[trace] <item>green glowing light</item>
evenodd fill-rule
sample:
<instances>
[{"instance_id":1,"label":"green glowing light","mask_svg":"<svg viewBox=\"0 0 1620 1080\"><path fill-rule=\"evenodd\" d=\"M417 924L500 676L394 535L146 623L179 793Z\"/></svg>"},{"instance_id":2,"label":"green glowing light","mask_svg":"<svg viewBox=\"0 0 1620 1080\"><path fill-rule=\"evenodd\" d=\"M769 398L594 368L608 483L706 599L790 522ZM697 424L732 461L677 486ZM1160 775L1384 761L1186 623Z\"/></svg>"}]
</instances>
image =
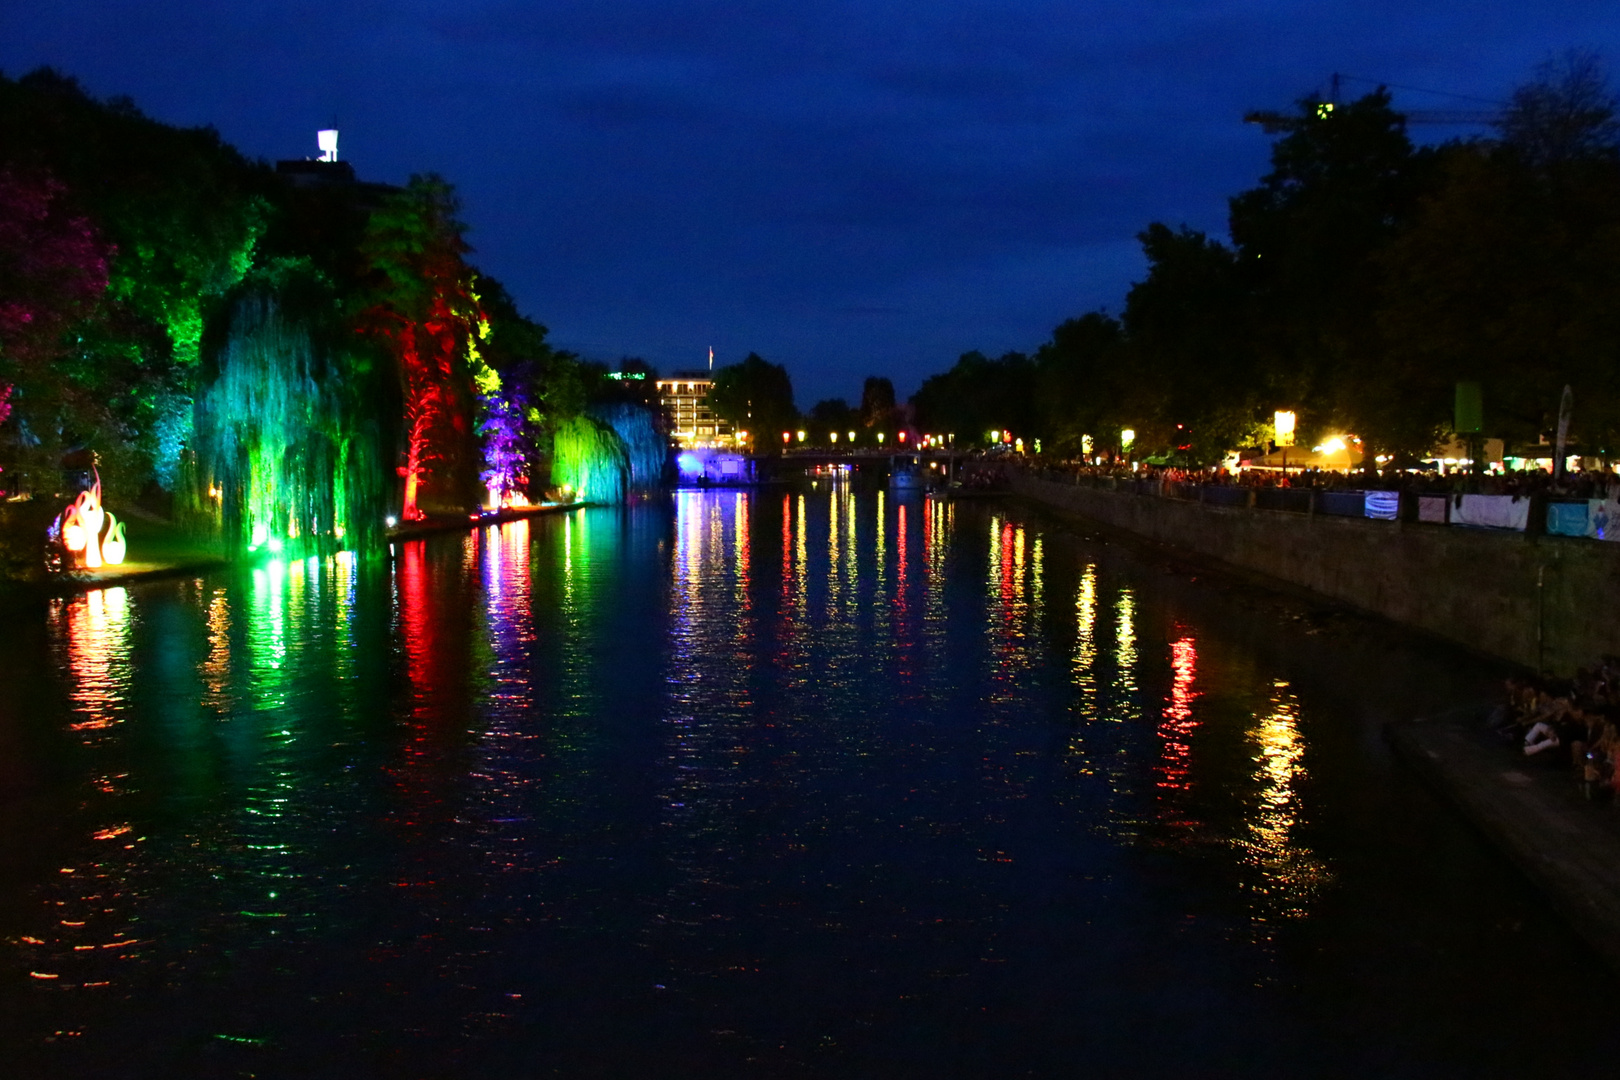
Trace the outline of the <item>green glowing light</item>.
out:
<instances>
[{"instance_id":1,"label":"green glowing light","mask_svg":"<svg viewBox=\"0 0 1620 1080\"><path fill-rule=\"evenodd\" d=\"M388 484L375 433L388 419L377 415L385 400L370 382L371 359L343 352L323 320L329 319L328 286L306 266L286 265L265 273L263 282L235 304L228 333L214 359L219 376L197 396L189 512L201 527L231 547L297 554L330 553L341 547L365 548L382 541L381 520Z\"/></svg>"},{"instance_id":2,"label":"green glowing light","mask_svg":"<svg viewBox=\"0 0 1620 1080\"><path fill-rule=\"evenodd\" d=\"M555 435L552 473L553 479L563 490L576 492L579 501L597 503L617 503L624 499L628 460L621 441L610 427L587 416L580 416L569 420L560 425Z\"/></svg>"},{"instance_id":3,"label":"green glowing light","mask_svg":"<svg viewBox=\"0 0 1620 1080\"><path fill-rule=\"evenodd\" d=\"M269 1040L264 1037L258 1037L236 1036L217 1033L213 1036L218 1040L246 1045L259 1046L267 1045Z\"/></svg>"}]
</instances>

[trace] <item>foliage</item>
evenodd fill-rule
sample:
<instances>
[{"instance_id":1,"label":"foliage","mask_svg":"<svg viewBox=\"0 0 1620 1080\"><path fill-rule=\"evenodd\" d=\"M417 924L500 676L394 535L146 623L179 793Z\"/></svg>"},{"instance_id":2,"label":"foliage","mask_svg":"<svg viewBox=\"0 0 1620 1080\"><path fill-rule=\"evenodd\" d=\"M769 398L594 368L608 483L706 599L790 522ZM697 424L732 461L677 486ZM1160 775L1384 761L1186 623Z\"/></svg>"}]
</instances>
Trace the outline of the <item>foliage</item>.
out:
<instances>
[{"instance_id":1,"label":"foliage","mask_svg":"<svg viewBox=\"0 0 1620 1080\"><path fill-rule=\"evenodd\" d=\"M197 362L205 317L248 271L270 207L263 195L271 181L263 167L250 164L210 128L180 129L149 120L125 98L101 104L86 95L74 80L42 68L14 82L0 76L0 152L16 166L47 169L71 191L76 208L98 224L117 253L110 266L109 297L125 319L153 327L158 333L135 342L144 361L169 360L186 368Z\"/></svg>"},{"instance_id":2,"label":"foliage","mask_svg":"<svg viewBox=\"0 0 1620 1080\"><path fill-rule=\"evenodd\" d=\"M610 427L618 438L625 454L627 491L644 495L655 491L661 483L668 456L669 441L661 429L654 410L631 401L618 401L594 406L589 415Z\"/></svg>"},{"instance_id":3,"label":"foliage","mask_svg":"<svg viewBox=\"0 0 1620 1080\"><path fill-rule=\"evenodd\" d=\"M900 419L896 406L895 394L892 382L887 377L869 376L864 380L860 413L861 426L868 429L889 430L895 429Z\"/></svg>"},{"instance_id":4,"label":"foliage","mask_svg":"<svg viewBox=\"0 0 1620 1080\"><path fill-rule=\"evenodd\" d=\"M994 361L975 351L963 354L949 371L926 379L913 399L918 425L924 432L954 434L958 446L987 444L990 431L1015 430L1022 433L1034 430L1038 421L1035 403L1036 369L1034 362L1022 353L1008 353Z\"/></svg>"},{"instance_id":5,"label":"foliage","mask_svg":"<svg viewBox=\"0 0 1620 1080\"><path fill-rule=\"evenodd\" d=\"M844 434L856 428L860 420L859 412L851 407L843 398L821 400L810 410L807 419L810 428L808 435L813 442L830 441L829 436L836 431L841 439Z\"/></svg>"},{"instance_id":6,"label":"foliage","mask_svg":"<svg viewBox=\"0 0 1620 1080\"><path fill-rule=\"evenodd\" d=\"M304 263L282 263L255 274L235 299L228 331L208 360L212 377L197 399L190 513L234 550L282 549L293 555L372 545L380 540L388 493L381 452L379 404L388 398L377 393L375 368L350 350L336 299L326 281Z\"/></svg>"},{"instance_id":7,"label":"foliage","mask_svg":"<svg viewBox=\"0 0 1620 1080\"><path fill-rule=\"evenodd\" d=\"M610 425L591 417L582 415L561 421L556 428L552 461L552 482L580 501L601 504L617 503L624 501L629 463L624 445Z\"/></svg>"},{"instance_id":8,"label":"foliage","mask_svg":"<svg viewBox=\"0 0 1620 1080\"><path fill-rule=\"evenodd\" d=\"M722 367L716 371L708 402L715 414L733 425L736 430L749 432L754 446L761 451L769 452L777 447L778 433L795 429L798 420L790 377L784 367L771 363L751 352L742 362Z\"/></svg>"},{"instance_id":9,"label":"foliage","mask_svg":"<svg viewBox=\"0 0 1620 1080\"><path fill-rule=\"evenodd\" d=\"M1456 382L1477 381L1485 388L1488 434L1531 442L1553 427L1563 385L1574 388L1576 441L1607 456L1620 451L1620 203L1620 136L1616 99L1593 56L1573 54L1545 66L1515 93L1495 139L1462 140L1418 151L1406 136L1404 119L1383 89L1334 107L1306 97L1285 117L1262 113L1273 141L1270 168L1254 187L1230 199L1230 242L1155 222L1140 234L1148 273L1130 289L1118 322L1098 311L1061 324L1036 352L1032 379L1016 353L994 362L974 352L926 382L913 400L924 429L985 432L999 426L1073 454L1090 434L1094 452L1116 449L1119 428L1136 429L1138 454L1208 464L1230 448L1264 441L1274 409L1297 411L1300 441L1353 432L1369 455L1424 456L1446 436Z\"/></svg>"},{"instance_id":10,"label":"foliage","mask_svg":"<svg viewBox=\"0 0 1620 1080\"><path fill-rule=\"evenodd\" d=\"M477 498L480 473L494 471L517 485L543 464L555 424L584 410L590 395L576 358L548 347L544 327L522 315L502 285L471 267L453 189L437 176L416 177L403 189L359 182L297 187L226 145L212 129L180 129L146 118L127 99L94 100L71 79L44 68L17 80L0 77L0 466L0 488L49 494L76 480L63 463L98 461L108 490L130 500L144 490L158 508L173 491L177 508L205 531L250 547L254 532L313 549L381 543L382 517L398 494L395 461L404 463L406 503L416 510L433 503L459 515Z\"/></svg>"},{"instance_id":11,"label":"foliage","mask_svg":"<svg viewBox=\"0 0 1620 1080\"><path fill-rule=\"evenodd\" d=\"M1111 434L1133 423L1129 380L1125 377L1123 335L1119 322L1102 312L1092 312L1060 324L1053 332L1052 339L1037 350L1035 388L1040 432L1056 453L1078 456L1084 449L1084 437L1091 436L1094 448L1107 442Z\"/></svg>"},{"instance_id":12,"label":"foliage","mask_svg":"<svg viewBox=\"0 0 1620 1080\"><path fill-rule=\"evenodd\" d=\"M360 249L369 273L360 322L373 336L386 340L391 351L405 406L401 475L406 479L402 516L408 520L422 517L421 487L430 484L441 501L452 505L473 498L472 483L477 456L473 444L477 336L484 321L474 292L476 276L463 257L469 249L462 237L466 227L454 217L459 207L451 186L432 174L412 177L408 187L388 197L371 216ZM498 383L485 385L486 393L494 390Z\"/></svg>"},{"instance_id":13,"label":"foliage","mask_svg":"<svg viewBox=\"0 0 1620 1080\"><path fill-rule=\"evenodd\" d=\"M1594 52L1573 51L1558 59L1547 61L1537 67L1535 79L1517 88L1502 119L1497 124L1503 146L1532 168L1547 168L1582 160L1612 160L1620 143L1620 120L1616 120L1619 101L1609 84L1601 60Z\"/></svg>"}]
</instances>

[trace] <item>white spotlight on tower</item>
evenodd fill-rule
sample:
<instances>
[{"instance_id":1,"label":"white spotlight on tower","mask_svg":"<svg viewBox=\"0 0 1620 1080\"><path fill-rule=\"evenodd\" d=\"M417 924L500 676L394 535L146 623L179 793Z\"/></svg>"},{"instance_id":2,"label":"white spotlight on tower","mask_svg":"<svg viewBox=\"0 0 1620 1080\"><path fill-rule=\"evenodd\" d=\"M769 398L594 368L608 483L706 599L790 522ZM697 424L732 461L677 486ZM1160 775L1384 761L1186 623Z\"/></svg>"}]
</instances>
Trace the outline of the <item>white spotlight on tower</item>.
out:
<instances>
[{"instance_id":1,"label":"white spotlight on tower","mask_svg":"<svg viewBox=\"0 0 1620 1080\"><path fill-rule=\"evenodd\" d=\"M319 160L329 162L336 162L338 158L338 129L325 129L317 132L318 147L323 152Z\"/></svg>"}]
</instances>

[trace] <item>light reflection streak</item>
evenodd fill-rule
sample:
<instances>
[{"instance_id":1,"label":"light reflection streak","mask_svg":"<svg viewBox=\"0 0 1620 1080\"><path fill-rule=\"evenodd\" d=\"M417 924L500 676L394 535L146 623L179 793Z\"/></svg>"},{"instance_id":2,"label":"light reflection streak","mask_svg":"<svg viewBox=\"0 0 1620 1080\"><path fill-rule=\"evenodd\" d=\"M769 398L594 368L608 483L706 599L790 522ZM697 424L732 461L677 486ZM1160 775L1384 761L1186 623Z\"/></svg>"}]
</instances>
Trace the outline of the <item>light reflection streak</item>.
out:
<instances>
[{"instance_id":1,"label":"light reflection streak","mask_svg":"<svg viewBox=\"0 0 1620 1080\"><path fill-rule=\"evenodd\" d=\"M1032 580L1039 577L1039 569L1031 565L1025 527L992 514L989 525L988 596L987 613L995 678L1001 687L997 695L1009 698L1018 694L1023 673L1035 665L1039 613L1031 605Z\"/></svg>"},{"instance_id":2,"label":"light reflection streak","mask_svg":"<svg viewBox=\"0 0 1620 1080\"><path fill-rule=\"evenodd\" d=\"M526 517L479 530L487 635L485 670L487 682L472 765L467 771L467 817L475 823L483 855L490 871L500 876L518 869L538 855L528 837L527 799L530 783L524 768L532 754L528 745L541 737L534 727L536 712L531 652L535 636L532 608L531 522Z\"/></svg>"},{"instance_id":3,"label":"light reflection streak","mask_svg":"<svg viewBox=\"0 0 1620 1080\"><path fill-rule=\"evenodd\" d=\"M1272 941L1278 921L1302 918L1309 914L1311 904L1331 880L1331 871L1311 850L1292 836L1303 815L1298 786L1306 774L1302 761L1306 747L1299 730L1299 702L1286 681L1276 680L1273 684L1269 711L1256 717L1245 738L1257 749L1253 778L1257 786L1246 815L1246 833L1236 842L1245 864L1258 874L1258 881L1248 887L1252 922L1260 940Z\"/></svg>"},{"instance_id":4,"label":"light reflection streak","mask_svg":"<svg viewBox=\"0 0 1620 1080\"><path fill-rule=\"evenodd\" d=\"M841 594L839 569L841 564L840 551L841 532L840 525L840 503L839 486L835 485L828 493L828 564L827 568L828 608L830 612L839 610Z\"/></svg>"},{"instance_id":5,"label":"light reflection streak","mask_svg":"<svg viewBox=\"0 0 1620 1080\"><path fill-rule=\"evenodd\" d=\"M737 642L740 647L748 640L749 618L752 612L753 599L751 575L752 556L750 517L752 494L746 491L735 494L731 526L731 546L734 552L733 597L738 609L737 626L739 630ZM725 544L723 537L718 543Z\"/></svg>"},{"instance_id":6,"label":"light reflection streak","mask_svg":"<svg viewBox=\"0 0 1620 1080\"><path fill-rule=\"evenodd\" d=\"M798 497L794 546L795 564L794 572L796 605L795 610L795 617L803 624L808 614L808 532L806 496L801 493Z\"/></svg>"},{"instance_id":7,"label":"light reflection streak","mask_svg":"<svg viewBox=\"0 0 1620 1080\"><path fill-rule=\"evenodd\" d=\"M53 657L66 682L71 710L67 725L90 754L92 776L82 804L89 809L79 849L42 892L57 899L46 901L34 931L18 940L24 969L56 991L106 988L118 981L126 962L139 959L150 942L137 937L128 887L144 838L126 818L129 773L112 771L125 756L121 730L126 711L130 710L136 668L130 654L136 620L129 594L120 586L50 601L50 629Z\"/></svg>"},{"instance_id":8,"label":"light reflection streak","mask_svg":"<svg viewBox=\"0 0 1620 1080\"><path fill-rule=\"evenodd\" d=\"M682 493L676 500L676 552L672 564L669 661L665 676L666 702L663 711L667 776L661 791L659 817L670 836L668 858L677 875L666 897L668 907L661 919L672 925L697 929L732 856L742 782L738 773L752 702L749 687L755 628L736 585L751 572L747 562L735 553L744 549L749 519L746 494L719 492ZM713 527L723 521L722 506L732 501L732 535ZM702 518L707 527L691 526Z\"/></svg>"},{"instance_id":9,"label":"light reflection streak","mask_svg":"<svg viewBox=\"0 0 1620 1080\"><path fill-rule=\"evenodd\" d=\"M203 683L202 704L223 717L229 714L233 707L233 698L230 693L231 667L231 608L226 589L216 586L208 603L206 619L207 633L207 654L201 668Z\"/></svg>"},{"instance_id":10,"label":"light reflection streak","mask_svg":"<svg viewBox=\"0 0 1620 1080\"><path fill-rule=\"evenodd\" d=\"M898 632L904 635L903 644L910 645L909 598L910 577L908 573L910 556L909 548L908 517L909 506L902 500L897 503L896 541L895 625Z\"/></svg>"},{"instance_id":11,"label":"light reflection streak","mask_svg":"<svg viewBox=\"0 0 1620 1080\"><path fill-rule=\"evenodd\" d=\"M856 613L859 595L858 585L857 502L853 488L846 485L844 489L843 510L843 519L846 529L846 536L843 548L845 581L846 617L853 618Z\"/></svg>"},{"instance_id":12,"label":"light reflection streak","mask_svg":"<svg viewBox=\"0 0 1620 1080\"><path fill-rule=\"evenodd\" d=\"M886 512L886 491L880 488L876 493L876 505L874 533L875 554L874 559L874 588L875 610L879 617L885 616L888 599L886 595L887 579Z\"/></svg>"},{"instance_id":13,"label":"light reflection streak","mask_svg":"<svg viewBox=\"0 0 1620 1080\"><path fill-rule=\"evenodd\" d=\"M1130 588L1121 588L1116 603L1116 629L1115 640L1116 686L1120 694L1120 705L1131 704L1129 696L1136 692L1136 666L1138 662L1135 596Z\"/></svg>"},{"instance_id":14,"label":"light reflection streak","mask_svg":"<svg viewBox=\"0 0 1620 1080\"><path fill-rule=\"evenodd\" d=\"M923 527L925 600L923 617L924 633L930 663L937 663L943 658L946 636L945 583L949 547L953 525L952 504L949 500L938 498L927 501Z\"/></svg>"},{"instance_id":15,"label":"light reflection streak","mask_svg":"<svg viewBox=\"0 0 1620 1080\"><path fill-rule=\"evenodd\" d=\"M1077 587L1076 602L1076 640L1072 666L1076 685L1080 693L1077 708L1082 720L1090 721L1100 717L1099 686L1096 669L1098 658L1096 638L1096 627L1098 611L1097 590L1097 569L1095 564L1087 563L1082 570Z\"/></svg>"},{"instance_id":16,"label":"light reflection streak","mask_svg":"<svg viewBox=\"0 0 1620 1080\"><path fill-rule=\"evenodd\" d=\"M82 733L104 731L121 722L132 672L128 654L130 638L130 609L128 593L121 587L94 590L68 600L52 600L52 609L59 616L55 622L69 680L69 696L76 712L85 718L71 724L73 731ZM93 746L96 736L84 735L85 744Z\"/></svg>"},{"instance_id":17,"label":"light reflection streak","mask_svg":"<svg viewBox=\"0 0 1620 1080\"><path fill-rule=\"evenodd\" d=\"M789 609L793 584L792 559L794 533L791 495L783 493L781 509L781 536L782 546L780 576L780 603L784 617Z\"/></svg>"},{"instance_id":18,"label":"light reflection streak","mask_svg":"<svg viewBox=\"0 0 1620 1080\"><path fill-rule=\"evenodd\" d=\"M1193 704L1198 695L1195 685L1197 674L1197 650L1195 640L1188 634L1170 644L1172 679L1170 691L1157 728L1160 748L1154 767L1158 813L1161 823L1182 831L1200 830L1203 824L1192 816L1189 797L1193 787L1192 738L1200 723L1194 716Z\"/></svg>"}]
</instances>

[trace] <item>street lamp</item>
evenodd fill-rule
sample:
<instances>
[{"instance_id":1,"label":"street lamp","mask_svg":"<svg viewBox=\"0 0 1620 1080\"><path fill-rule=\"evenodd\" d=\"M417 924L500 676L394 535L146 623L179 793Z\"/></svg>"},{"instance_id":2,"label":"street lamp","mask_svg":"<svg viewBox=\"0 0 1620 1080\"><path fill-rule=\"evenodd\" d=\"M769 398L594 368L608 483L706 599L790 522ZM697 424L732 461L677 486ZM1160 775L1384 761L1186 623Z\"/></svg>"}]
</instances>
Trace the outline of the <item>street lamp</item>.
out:
<instances>
[{"instance_id":1,"label":"street lamp","mask_svg":"<svg viewBox=\"0 0 1620 1080\"><path fill-rule=\"evenodd\" d=\"M1285 479L1286 473L1287 448L1293 444L1297 417L1293 411L1277 410L1274 414L1274 426L1277 442L1282 451L1282 467Z\"/></svg>"}]
</instances>

